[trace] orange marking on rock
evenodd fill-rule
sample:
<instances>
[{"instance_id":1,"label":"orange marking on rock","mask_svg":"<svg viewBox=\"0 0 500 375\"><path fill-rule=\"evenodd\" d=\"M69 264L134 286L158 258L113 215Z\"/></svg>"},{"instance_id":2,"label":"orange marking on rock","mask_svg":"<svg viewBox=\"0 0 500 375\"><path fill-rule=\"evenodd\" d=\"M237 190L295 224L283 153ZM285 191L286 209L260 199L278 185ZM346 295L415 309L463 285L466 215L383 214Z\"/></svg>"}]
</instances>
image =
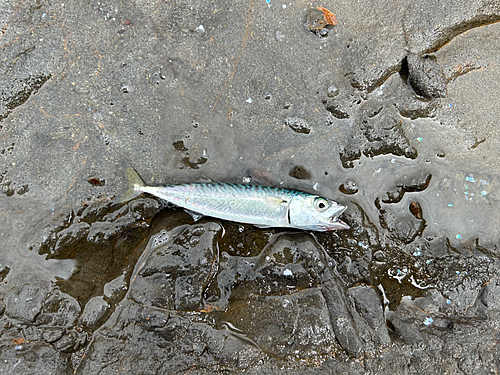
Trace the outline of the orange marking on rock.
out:
<instances>
[{"instance_id":1,"label":"orange marking on rock","mask_svg":"<svg viewBox=\"0 0 500 375\"><path fill-rule=\"evenodd\" d=\"M321 7L317 7L317 9L323 12L324 17L327 24L335 26L337 24L337 20L335 15L330 11L328 9Z\"/></svg>"}]
</instances>

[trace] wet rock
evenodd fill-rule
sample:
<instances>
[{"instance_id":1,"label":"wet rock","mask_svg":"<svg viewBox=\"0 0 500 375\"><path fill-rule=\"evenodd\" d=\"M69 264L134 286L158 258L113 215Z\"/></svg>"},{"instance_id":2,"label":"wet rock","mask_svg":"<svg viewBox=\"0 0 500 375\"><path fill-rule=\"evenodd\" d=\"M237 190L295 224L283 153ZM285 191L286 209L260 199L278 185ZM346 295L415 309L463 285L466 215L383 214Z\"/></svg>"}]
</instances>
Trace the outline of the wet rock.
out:
<instances>
[{"instance_id":1,"label":"wet rock","mask_svg":"<svg viewBox=\"0 0 500 375\"><path fill-rule=\"evenodd\" d=\"M57 341L53 344L55 349L62 352L71 352L77 349L78 345L79 342L77 333L73 331L68 332L62 336L62 338Z\"/></svg>"},{"instance_id":2,"label":"wet rock","mask_svg":"<svg viewBox=\"0 0 500 375\"><path fill-rule=\"evenodd\" d=\"M138 310L137 320L145 330L150 330L152 331L159 328L164 328L169 321L171 316L167 311L145 308ZM176 316L172 314L172 318ZM173 326L171 323L171 327Z\"/></svg>"},{"instance_id":3,"label":"wet rock","mask_svg":"<svg viewBox=\"0 0 500 375\"><path fill-rule=\"evenodd\" d=\"M340 154L339 154L342 164L344 168L353 168L354 166L354 161L359 160L361 157L361 151L358 145L354 144L348 144L342 148Z\"/></svg>"},{"instance_id":4,"label":"wet rock","mask_svg":"<svg viewBox=\"0 0 500 375\"><path fill-rule=\"evenodd\" d=\"M294 132L298 133L309 134L311 131L311 127L304 119L296 117L290 117L285 120L285 124L291 128Z\"/></svg>"},{"instance_id":5,"label":"wet rock","mask_svg":"<svg viewBox=\"0 0 500 375\"><path fill-rule=\"evenodd\" d=\"M65 332L64 328L57 327L54 327L50 328L44 328L42 331L42 339L48 343L53 343L58 340L61 339Z\"/></svg>"},{"instance_id":6,"label":"wet rock","mask_svg":"<svg viewBox=\"0 0 500 375\"><path fill-rule=\"evenodd\" d=\"M51 282L34 278L29 282L14 288L7 293L5 314L11 318L24 323L34 323L47 325L64 326L71 326L75 321L80 312L80 307L75 299L67 295L62 293Z\"/></svg>"},{"instance_id":7,"label":"wet rock","mask_svg":"<svg viewBox=\"0 0 500 375\"><path fill-rule=\"evenodd\" d=\"M143 268L139 271L138 276L131 287L129 296L136 302L165 309L174 309L188 311L197 310L203 307L203 289L212 276L212 268L217 261L214 240L221 228L221 227L213 222L208 225L182 226L169 235L170 240L153 249L154 238L148 246L147 252L153 250L154 255L149 258Z\"/></svg>"},{"instance_id":8,"label":"wet rock","mask_svg":"<svg viewBox=\"0 0 500 375\"><path fill-rule=\"evenodd\" d=\"M391 238L400 243L408 244L414 241L417 236L421 236L426 224L424 219L419 219L413 215L410 212L399 207L391 206L386 206L380 210L380 223L382 227L388 231Z\"/></svg>"},{"instance_id":9,"label":"wet rock","mask_svg":"<svg viewBox=\"0 0 500 375\"><path fill-rule=\"evenodd\" d=\"M305 259L302 253L303 250L293 246L289 238L285 236L281 240L268 246L259 257L248 259L232 257L221 263L221 271L217 278L221 297L217 304L219 308L226 306L230 311L226 319L253 340L267 353L282 358L310 358L329 353L337 348L334 334L325 300L315 281L316 271L310 269L313 259ZM321 269L326 265L322 264Z\"/></svg>"},{"instance_id":10,"label":"wet rock","mask_svg":"<svg viewBox=\"0 0 500 375\"><path fill-rule=\"evenodd\" d=\"M337 20L334 14L325 8L318 7L316 8L310 8L307 14L307 26L310 31L317 34L319 36L326 37L328 34L329 29L330 29L337 24Z\"/></svg>"},{"instance_id":11,"label":"wet rock","mask_svg":"<svg viewBox=\"0 0 500 375\"><path fill-rule=\"evenodd\" d=\"M340 157L344 168L351 168L355 165L353 162L361 157L361 153L369 157L391 154L398 156L403 156L410 159L414 159L418 156L415 148L411 146L403 130L401 119L396 118L393 114L388 111L383 110L380 112L367 112L373 114L374 117L364 116L358 124L358 131L353 130L352 143L347 144L340 152Z\"/></svg>"},{"instance_id":12,"label":"wet rock","mask_svg":"<svg viewBox=\"0 0 500 375\"><path fill-rule=\"evenodd\" d=\"M338 349L324 297L319 289L307 289L288 295L252 299L249 303L233 310L229 316L229 320L238 328L243 327L247 337L251 338L265 353L282 358L307 358L330 354Z\"/></svg>"},{"instance_id":13,"label":"wet rock","mask_svg":"<svg viewBox=\"0 0 500 375\"><path fill-rule=\"evenodd\" d=\"M343 282L350 286L355 285L360 282L365 282L369 279L370 271L370 261L371 255L366 251L365 252L361 251L353 251L348 252L339 260L338 267L338 271L342 278ZM365 250L368 250L368 246Z\"/></svg>"},{"instance_id":14,"label":"wet rock","mask_svg":"<svg viewBox=\"0 0 500 375\"><path fill-rule=\"evenodd\" d=\"M408 64L404 63L398 75L395 74L388 78L381 89L382 89L386 98L385 107L390 108L386 103L389 103L396 108L401 116L412 119L432 117L436 116L436 111L442 103L438 100L428 99L415 95L415 91L411 87L408 82ZM381 105L380 98L370 97L361 109L364 115L369 117L371 111ZM368 105L371 102L375 102L374 104Z\"/></svg>"},{"instance_id":15,"label":"wet rock","mask_svg":"<svg viewBox=\"0 0 500 375\"><path fill-rule=\"evenodd\" d=\"M289 173L290 176L300 180L307 180L311 178L311 174L305 168L301 166L293 166L295 167L291 169Z\"/></svg>"},{"instance_id":16,"label":"wet rock","mask_svg":"<svg viewBox=\"0 0 500 375\"><path fill-rule=\"evenodd\" d=\"M7 117L14 109L27 101L31 95L35 94L51 77L51 74L41 74L39 75L33 75L22 77L18 77L15 81L10 81L8 85L3 87L0 103L0 122ZM34 46L20 53L20 56L29 54L34 50Z\"/></svg>"},{"instance_id":17,"label":"wet rock","mask_svg":"<svg viewBox=\"0 0 500 375\"><path fill-rule=\"evenodd\" d=\"M480 372L485 370L490 371L494 365L482 361L482 356L492 357L495 353L490 351L491 345L496 345L494 335L492 335L491 328L475 319L455 317L446 299L437 290L429 290L426 297L417 298L413 301L409 298L404 299L394 313L389 314L389 321L395 331L404 341L420 348L415 354L418 353L418 360L410 362L410 370L418 372L436 372L438 367L446 366L455 372L468 373ZM470 338L480 335L482 339L476 340ZM440 353L435 356L429 353ZM450 357L458 359L450 361ZM457 345L450 345L451 341Z\"/></svg>"},{"instance_id":18,"label":"wet rock","mask_svg":"<svg viewBox=\"0 0 500 375\"><path fill-rule=\"evenodd\" d=\"M329 98L333 98L337 96L338 95L340 90L339 89L337 86L333 85L330 85L327 90L327 94Z\"/></svg>"},{"instance_id":19,"label":"wet rock","mask_svg":"<svg viewBox=\"0 0 500 375\"><path fill-rule=\"evenodd\" d=\"M109 303L104 300L102 296L98 296L90 299L86 304L82 314L79 319L80 324L81 324L87 328L92 330L98 327L107 313L110 307Z\"/></svg>"},{"instance_id":20,"label":"wet rock","mask_svg":"<svg viewBox=\"0 0 500 375\"><path fill-rule=\"evenodd\" d=\"M346 299L344 287L341 283L339 278L331 272L327 272L322 276L323 294L326 301L333 329L340 344L345 351L351 355L358 355L363 351L364 345L359 334L358 328L356 324L356 319L350 309Z\"/></svg>"},{"instance_id":21,"label":"wet rock","mask_svg":"<svg viewBox=\"0 0 500 375\"><path fill-rule=\"evenodd\" d=\"M326 255L323 250L319 248L305 236L292 236L283 236L276 242L268 246L255 263L259 274L264 275L264 280L277 281L271 282L269 286L261 285L261 291L253 292L253 294L271 293L275 294L295 286L292 290L300 290L306 285L311 288L321 284L321 290L330 319L333 331L337 340L348 353L355 354L365 349L365 345L370 346L374 344L368 339L366 343L361 340L356 321L363 321L349 301L345 287L334 268L335 262ZM234 287L235 294L239 294L238 287ZM320 334L315 340L324 340ZM274 273L275 277L269 272L271 269ZM238 324L237 318L233 324ZM283 275L279 279L277 275Z\"/></svg>"},{"instance_id":22,"label":"wet rock","mask_svg":"<svg viewBox=\"0 0 500 375\"><path fill-rule=\"evenodd\" d=\"M363 286L357 286L348 290L349 294L354 300L356 309L360 315L367 324L371 328L370 333L375 343L379 345L389 345L391 342L385 323L385 319L380 298L373 287Z\"/></svg>"},{"instance_id":23,"label":"wet rock","mask_svg":"<svg viewBox=\"0 0 500 375\"><path fill-rule=\"evenodd\" d=\"M344 110L340 104L336 103L331 103L325 108L336 118L341 119L345 119L350 117L349 113Z\"/></svg>"},{"instance_id":24,"label":"wet rock","mask_svg":"<svg viewBox=\"0 0 500 375\"><path fill-rule=\"evenodd\" d=\"M22 331L24 337L24 341L37 341L41 339L42 337L42 333L41 329L35 326L26 326ZM23 341L21 340L15 340L18 341Z\"/></svg>"},{"instance_id":25,"label":"wet rock","mask_svg":"<svg viewBox=\"0 0 500 375\"><path fill-rule=\"evenodd\" d=\"M112 202L108 200L98 200L90 202L86 205L83 211L80 215L80 220L88 223L89 224L93 223L93 222L101 220L110 210L111 204Z\"/></svg>"},{"instance_id":26,"label":"wet rock","mask_svg":"<svg viewBox=\"0 0 500 375\"><path fill-rule=\"evenodd\" d=\"M194 323L188 319L155 309L144 307L130 301L125 301L119 309L119 314L115 313L113 317L95 335L91 350L83 359L80 367L81 373L92 373L101 368L100 363L108 363L107 370L113 372L118 371L152 373L161 373L170 374L184 372L189 369L196 368L209 368L217 364L217 359L225 345L230 345L233 341L224 331L216 330L203 323ZM154 321L162 323L152 325L147 318L149 312L155 315ZM136 344L139 342L148 342L147 350ZM127 316L126 320L118 319L118 315ZM133 361L127 360L132 357L136 359Z\"/></svg>"},{"instance_id":27,"label":"wet rock","mask_svg":"<svg viewBox=\"0 0 500 375\"><path fill-rule=\"evenodd\" d=\"M116 348L119 357L142 356L131 342L147 340L150 344L146 364L156 371L179 371L194 366L210 366L222 363L238 366L242 357L246 358L244 363L250 363L264 353L281 358L313 359L336 352L339 348L338 343L349 353L354 354L387 342L378 321L381 310L370 290L348 293L334 269L335 262L306 234L281 235L257 256L251 257L231 256L225 252L219 261L216 256L214 240L222 230L215 222L199 225L178 227L166 235L161 233L152 239L146 250L144 259L139 262L128 296L96 334L91 355L83 359L83 369L90 370L98 361L105 360L111 353L106 348ZM217 330L204 324L203 320L180 316L181 311L200 311L216 327L226 326L228 330ZM229 349L235 345L234 337L240 342L237 356ZM128 316L124 322L119 316ZM372 308L377 312L370 315Z\"/></svg>"},{"instance_id":28,"label":"wet rock","mask_svg":"<svg viewBox=\"0 0 500 375\"><path fill-rule=\"evenodd\" d=\"M419 192L423 191L428 187L432 177L432 174L423 170L417 173L407 176L401 176L403 177L400 181L396 183L396 189L387 192L387 197L382 199L382 202L387 203L397 203L401 201L404 196L406 192Z\"/></svg>"},{"instance_id":29,"label":"wet rock","mask_svg":"<svg viewBox=\"0 0 500 375\"><path fill-rule=\"evenodd\" d=\"M305 16L303 8L288 6L285 10L234 3L229 14L219 4L215 15L212 4L201 2L190 12L171 2L161 2L153 9L143 4L124 8L118 3L92 3L92 12L73 1L55 5L10 1L5 4L3 80L8 83L23 75L19 71L64 72L15 109L15 114L3 120L2 148L16 141L14 152L1 158L10 169L8 179L25 174L28 181L4 185L9 196L29 185L30 191L21 198L31 201L21 216L33 211L32 196L44 202L81 202L94 193L116 194L120 188L113 172L117 149L136 159L148 180L195 178L178 172L170 160L186 157L176 153L171 143L184 137L183 130L188 128L192 140L177 147L199 153L183 161L185 166L220 179L287 147L301 146L301 165L313 165L311 172L315 177L324 171L313 160L319 151L335 184L338 176L321 141L333 137L330 151L351 143L345 155L354 165L369 142L358 126L365 115L358 112L361 104L350 105L332 90L332 113L347 120L332 119L333 126L316 128L319 143L291 132L274 132L276 111L289 101L294 112L312 124L321 124L324 116L314 114L316 86L322 86L323 73L331 72L333 83L346 74L354 86L381 100L365 116L371 120L396 107L402 116L415 119L434 115L440 100L421 100L412 93L384 97L389 79L398 80L410 92L409 86L396 73L405 54L405 43L414 52L435 48L434 41L449 39L466 24L472 27L492 20L498 9L495 2L478 0L467 4L446 0L442 2L418 1L403 7L400 2L386 2L382 8L367 2L345 3L342 9L343 25L326 40L290 32ZM274 251L269 258L251 259L276 232L249 233L247 227L227 251L227 280L217 275L206 284L204 310L181 313L142 306L144 314L134 311L129 300L95 338L80 368L66 366L69 354L60 355L50 346L24 342L17 350L3 327L0 372L45 373L196 373L231 372L272 373L298 372L351 373L493 373L499 365L495 309L482 308L478 315L462 315L455 298L472 313L475 293L493 283L489 265L469 259L462 248L454 248L442 239L428 240L439 244L425 247L422 237L402 246L386 236L386 228L365 229L371 223L349 203L351 230L333 235L325 248L337 262L340 279L349 287L359 282L383 284L389 299L397 305L402 295L427 294L411 284L410 276L423 288L435 284L446 289L454 299L435 315L400 314L400 327L415 325L424 333L424 340L410 346L398 338L390 348L368 352L360 361L341 352L321 358L305 347L304 361L286 361L265 355L236 323L224 322L228 310L210 309L221 301L218 294L229 296L231 307L252 301L252 311L282 333L291 320L276 301L308 294L321 317L325 314L320 302L322 268L309 265L294 247L305 248L290 240L290 251ZM453 120L477 133L479 142L495 126L485 120L462 121L468 105L482 109L469 85L469 79L486 89L485 102L495 99L494 86L485 82L493 75L497 53L473 61L451 42L447 66L458 71L486 67L453 81L454 95L444 119L437 119L459 137L434 149L446 152L446 166L461 159L481 163L479 153L483 147L496 147L494 134L469 155L461 156L455 143L463 136ZM69 284L87 283L88 296L95 296L105 284L126 272L135 261L130 233L147 234L148 223L137 222L89 248L86 239L57 246L57 232L49 246L73 248L73 252L56 249L55 254L75 259L78 266ZM2 237L2 252L12 269L2 282L5 291L26 281L12 281L18 272L16 253L25 247L10 245L17 233L30 225L21 220L19 228ZM386 261L408 266L409 272L401 282L371 265L370 254L380 249L371 238L380 230ZM354 297L348 289L347 306L356 305L352 315L361 343L366 344L372 316L357 305L357 300L375 308L368 296ZM172 285L178 285L180 305L190 306L189 294L198 290L187 272ZM375 196L385 197L385 191L368 191L354 197L374 220L378 216L371 205ZM486 51L493 38L484 31L466 43ZM215 43L199 48L199 33L192 33L201 21ZM89 168L106 178L106 186L95 188L85 181ZM498 247L483 244L489 251L472 246L470 252L486 254L497 269ZM359 163L364 185L372 180L365 167L385 162L387 158ZM409 125L413 137L432 121L417 121ZM265 348L286 357L290 352L277 346L278 337ZM155 83L148 71L165 63L163 74ZM271 313L284 321L276 323L266 320L266 304L275 308ZM261 25L275 25L286 42L277 42L272 31ZM85 220L91 225L113 210L106 209ZM433 146L421 141L418 151L427 158ZM432 140L448 139L442 129L433 128ZM214 332L221 349L192 327L200 332ZM309 52L289 58L292 44ZM411 303L432 314L436 305L421 305L414 298ZM198 166L203 149L210 153L211 161ZM420 160L405 160L397 166L413 168ZM313 346L321 333L314 332L305 338ZM2 206L2 224L13 215ZM245 97L248 91L255 101L243 108ZM408 196L400 207L410 214ZM126 24L126 39L115 33ZM490 130L481 135L477 125L482 123ZM255 337L264 337L263 329L254 328ZM193 118L203 119L199 125L190 125ZM346 177L357 171L338 171ZM296 314L307 315L307 305ZM404 256L422 250L422 256ZM433 158L429 164L442 171ZM149 90L145 82L162 90ZM21 262L37 262L26 256ZM269 91L273 100L262 99ZM429 211L412 215L427 217ZM36 265L58 264L52 260ZM495 241L494 234L481 232ZM26 274L39 271L27 267ZM5 315L2 322L15 320ZM475 202L463 203L473 209ZM37 52L39 59L28 57Z\"/></svg>"},{"instance_id":30,"label":"wet rock","mask_svg":"<svg viewBox=\"0 0 500 375\"><path fill-rule=\"evenodd\" d=\"M273 243L266 246L259 256L242 258L234 256L227 256L220 262L220 270L217 276L218 291L211 291L214 295L209 302L221 309L231 309L233 305L238 305L244 301L251 295L278 295L287 294L292 291L313 287L317 285L315 280L306 269L303 264L304 260L299 249L295 247L289 247L283 246L283 242Z\"/></svg>"},{"instance_id":31,"label":"wet rock","mask_svg":"<svg viewBox=\"0 0 500 375\"><path fill-rule=\"evenodd\" d=\"M362 103L361 94L357 92L351 88L346 88L344 87L342 91L334 85L335 89L329 88L327 92L327 97L323 101L326 110L330 112L335 118L340 119L345 119L349 118L355 113L358 106Z\"/></svg>"},{"instance_id":32,"label":"wet rock","mask_svg":"<svg viewBox=\"0 0 500 375\"><path fill-rule=\"evenodd\" d=\"M404 14L403 23L403 30L408 48L412 51L420 53L432 52L437 50L450 41L456 36L472 28L491 23L500 20L500 7L496 2L492 2L485 0L475 1L465 6L461 3L454 0L445 0L438 3L418 2L410 3Z\"/></svg>"},{"instance_id":33,"label":"wet rock","mask_svg":"<svg viewBox=\"0 0 500 375\"><path fill-rule=\"evenodd\" d=\"M362 105L359 110L361 116L365 118L372 118L376 116L383 110L384 106L382 102L376 99L372 98L371 98L362 104Z\"/></svg>"},{"instance_id":34,"label":"wet rock","mask_svg":"<svg viewBox=\"0 0 500 375\"><path fill-rule=\"evenodd\" d=\"M410 94L409 90L400 95L394 98L394 105L398 110L401 116L408 118L413 120L419 118L430 118L435 116L436 111L439 107L439 102L435 100L423 100L417 97L412 93Z\"/></svg>"},{"instance_id":35,"label":"wet rock","mask_svg":"<svg viewBox=\"0 0 500 375\"><path fill-rule=\"evenodd\" d=\"M497 277L497 266L494 261L485 256L480 255L472 256L471 255L463 256L457 254L456 249L447 249L452 255L443 256L425 265L425 270L427 278L427 282L433 282L436 287L453 305L454 310L461 314L465 314L468 310L470 306L474 305L483 285L493 280ZM442 275L448 276L444 279Z\"/></svg>"},{"instance_id":36,"label":"wet rock","mask_svg":"<svg viewBox=\"0 0 500 375\"><path fill-rule=\"evenodd\" d=\"M17 373L30 374L36 373L43 374L71 374L73 370L71 365L66 354L58 352L51 344L41 342L37 342L21 345L13 345L11 340L4 339L0 341L0 372L7 374L13 374ZM4 338L7 336L3 334Z\"/></svg>"},{"instance_id":37,"label":"wet rock","mask_svg":"<svg viewBox=\"0 0 500 375\"><path fill-rule=\"evenodd\" d=\"M39 254L44 254L51 253L57 242L57 233L69 227L71 224L75 216L73 209L65 207L56 207L51 214L51 220L48 220L42 229L38 233L41 240L37 243L33 244L31 247L38 250Z\"/></svg>"},{"instance_id":38,"label":"wet rock","mask_svg":"<svg viewBox=\"0 0 500 375\"><path fill-rule=\"evenodd\" d=\"M442 67L430 57L422 57L411 52L407 57L409 77L409 82L411 86L417 94L425 98L438 98L447 96L446 85L446 79L444 75Z\"/></svg>"},{"instance_id":39,"label":"wet rock","mask_svg":"<svg viewBox=\"0 0 500 375\"><path fill-rule=\"evenodd\" d=\"M54 249L59 249L73 242L77 242L87 237L88 231L90 227L89 223L83 222L74 223L68 228L64 229L57 233L57 241Z\"/></svg>"},{"instance_id":40,"label":"wet rock","mask_svg":"<svg viewBox=\"0 0 500 375\"><path fill-rule=\"evenodd\" d=\"M148 198L138 198L117 209L111 206L112 202L108 200L92 202L75 215L73 210L62 212L59 219L43 230L45 239L38 248L39 254L50 254L49 258L66 258L69 253L73 253L77 244L82 245L83 241L88 243L81 246L81 251L91 249L93 245L111 245L112 240L133 227L136 230L140 230L141 226L147 226L146 220L151 220L160 208L158 201Z\"/></svg>"},{"instance_id":41,"label":"wet rock","mask_svg":"<svg viewBox=\"0 0 500 375\"><path fill-rule=\"evenodd\" d=\"M349 180L339 186L339 191L347 195L352 195L357 193L358 191L358 187L356 182L352 180Z\"/></svg>"},{"instance_id":42,"label":"wet rock","mask_svg":"<svg viewBox=\"0 0 500 375\"><path fill-rule=\"evenodd\" d=\"M378 251L373 254L373 259L377 262L383 263L386 262L387 258L386 254L382 251Z\"/></svg>"},{"instance_id":43,"label":"wet rock","mask_svg":"<svg viewBox=\"0 0 500 375\"><path fill-rule=\"evenodd\" d=\"M361 283L371 284L371 272L372 254L381 248L378 230L360 206L353 202L349 206L349 210L343 214L346 222L348 222L351 228L352 234L347 236L339 232L326 236L321 234L317 237L319 242L328 252L338 265L337 270L342 282L348 287L352 287Z\"/></svg>"},{"instance_id":44,"label":"wet rock","mask_svg":"<svg viewBox=\"0 0 500 375\"><path fill-rule=\"evenodd\" d=\"M100 222L93 222L88 232L87 239L88 242L97 244L100 243L105 243L109 241L114 237L125 231L125 229L131 227L138 220L132 215L123 215L125 216L118 217L114 220L108 220Z\"/></svg>"},{"instance_id":45,"label":"wet rock","mask_svg":"<svg viewBox=\"0 0 500 375\"><path fill-rule=\"evenodd\" d=\"M109 300L115 301L121 299L127 290L127 284L125 281L125 275L121 275L108 283L104 285L104 296Z\"/></svg>"},{"instance_id":46,"label":"wet rock","mask_svg":"<svg viewBox=\"0 0 500 375\"><path fill-rule=\"evenodd\" d=\"M400 337L409 343L421 343L425 342L427 338L424 330L426 326L423 322L430 323L432 320L425 320L425 319L435 315L436 307L434 308L432 312L428 313L412 303L411 297L405 297L401 303L393 314L389 314L389 322L398 335ZM411 321L417 321L419 324L410 324Z\"/></svg>"},{"instance_id":47,"label":"wet rock","mask_svg":"<svg viewBox=\"0 0 500 375\"><path fill-rule=\"evenodd\" d=\"M0 282L2 282L5 278L9 272L10 270L10 268L8 266L0 264Z\"/></svg>"},{"instance_id":48,"label":"wet rock","mask_svg":"<svg viewBox=\"0 0 500 375\"><path fill-rule=\"evenodd\" d=\"M473 316L477 314L484 316L497 316L500 309L500 303L498 299L498 296L500 292L500 280L496 277L488 282L483 286L479 292L476 300L473 307L468 311L469 316Z\"/></svg>"},{"instance_id":49,"label":"wet rock","mask_svg":"<svg viewBox=\"0 0 500 375\"><path fill-rule=\"evenodd\" d=\"M129 263L135 261L140 254L139 251L149 230L151 221L159 209L159 204L156 200L148 198L139 198L119 208L111 207L109 200L96 202L81 208L68 224L66 218L60 226L51 227L52 231L48 234L47 239L38 248L39 254L49 253L48 258L77 258L78 264L70 278L57 281L59 288L77 299L84 306L90 298L98 293L102 293L104 286L111 281L121 275L123 284L131 271ZM107 289L111 296L107 302L115 303L127 293L125 288L117 286L115 292L110 291L111 285ZM52 238L59 239L56 243Z\"/></svg>"},{"instance_id":50,"label":"wet rock","mask_svg":"<svg viewBox=\"0 0 500 375\"><path fill-rule=\"evenodd\" d=\"M366 119L362 120L359 126L361 131L368 141L369 145L364 147L363 155L372 157L380 155L392 154L398 156L404 156L410 159L415 159L417 155L416 149L411 146L403 130L402 125L400 120L387 113L382 113L371 119Z\"/></svg>"},{"instance_id":51,"label":"wet rock","mask_svg":"<svg viewBox=\"0 0 500 375\"><path fill-rule=\"evenodd\" d=\"M140 199L136 199L128 203L130 211L134 213L134 216L140 220L151 220L157 213L160 208L160 204L157 200L149 198L144 198Z\"/></svg>"}]
</instances>

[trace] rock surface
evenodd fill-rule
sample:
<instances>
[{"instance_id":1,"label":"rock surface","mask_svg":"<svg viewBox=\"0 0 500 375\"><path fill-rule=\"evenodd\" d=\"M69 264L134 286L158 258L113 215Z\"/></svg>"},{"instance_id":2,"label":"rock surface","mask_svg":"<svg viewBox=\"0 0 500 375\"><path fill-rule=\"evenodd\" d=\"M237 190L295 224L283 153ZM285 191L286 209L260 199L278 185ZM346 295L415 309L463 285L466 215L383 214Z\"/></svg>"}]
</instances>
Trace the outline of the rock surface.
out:
<instances>
[{"instance_id":1,"label":"rock surface","mask_svg":"<svg viewBox=\"0 0 500 375\"><path fill-rule=\"evenodd\" d=\"M87 374L92 373L196 374L377 373L496 373L498 360L500 202L499 127L500 4L494 1L427 0L338 2L324 4L333 15L304 2L202 0L154 3L121 1L37 2L18 0L1 4L0 115L0 374L21 373ZM252 174L272 184L323 195L349 206L342 217L352 229L324 234L262 228L207 218L196 221L182 210L145 195L125 203L118 203L126 187L122 164L130 163L149 185L201 181L243 182Z\"/></svg>"}]
</instances>

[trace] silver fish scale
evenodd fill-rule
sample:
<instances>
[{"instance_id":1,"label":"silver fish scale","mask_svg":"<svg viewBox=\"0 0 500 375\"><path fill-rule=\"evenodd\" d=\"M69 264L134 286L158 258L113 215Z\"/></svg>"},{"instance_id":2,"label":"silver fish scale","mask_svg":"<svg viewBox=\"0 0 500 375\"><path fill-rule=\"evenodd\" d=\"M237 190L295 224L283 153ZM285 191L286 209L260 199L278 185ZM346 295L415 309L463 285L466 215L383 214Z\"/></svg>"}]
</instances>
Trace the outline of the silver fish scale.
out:
<instances>
[{"instance_id":1,"label":"silver fish scale","mask_svg":"<svg viewBox=\"0 0 500 375\"><path fill-rule=\"evenodd\" d=\"M275 226L277 222L288 225L288 203L293 196L309 194L298 191L264 186L226 183L196 183L194 184L187 184L171 185L163 187L140 187L141 191L147 192L180 206L206 215L219 217L228 220L240 222L251 222L257 225L266 226Z\"/></svg>"},{"instance_id":2,"label":"silver fish scale","mask_svg":"<svg viewBox=\"0 0 500 375\"><path fill-rule=\"evenodd\" d=\"M120 198L120 202L126 202L143 192L153 195L161 199L199 214L236 222L252 224L262 227L284 227L318 231L326 231L350 228L347 224L341 221L339 217L346 208L331 200L304 192L277 187L229 183L197 183L162 186L145 186L144 182L133 168L124 163L123 167L128 181L128 188Z\"/></svg>"}]
</instances>

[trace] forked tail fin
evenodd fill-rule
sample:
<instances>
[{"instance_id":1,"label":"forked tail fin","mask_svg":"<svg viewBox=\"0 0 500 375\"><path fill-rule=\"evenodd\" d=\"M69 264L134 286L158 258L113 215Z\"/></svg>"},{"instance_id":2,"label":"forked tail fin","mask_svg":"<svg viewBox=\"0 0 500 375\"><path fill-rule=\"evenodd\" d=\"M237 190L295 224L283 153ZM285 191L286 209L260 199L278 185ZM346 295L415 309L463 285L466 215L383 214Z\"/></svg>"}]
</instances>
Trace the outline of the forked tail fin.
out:
<instances>
[{"instance_id":1,"label":"forked tail fin","mask_svg":"<svg viewBox=\"0 0 500 375\"><path fill-rule=\"evenodd\" d=\"M127 187L125 191L122 195L118 197L117 204L121 204L129 201L141 194L140 187L146 186L144 182L137 172L124 160L122 163L122 170L126 178L127 182Z\"/></svg>"}]
</instances>

